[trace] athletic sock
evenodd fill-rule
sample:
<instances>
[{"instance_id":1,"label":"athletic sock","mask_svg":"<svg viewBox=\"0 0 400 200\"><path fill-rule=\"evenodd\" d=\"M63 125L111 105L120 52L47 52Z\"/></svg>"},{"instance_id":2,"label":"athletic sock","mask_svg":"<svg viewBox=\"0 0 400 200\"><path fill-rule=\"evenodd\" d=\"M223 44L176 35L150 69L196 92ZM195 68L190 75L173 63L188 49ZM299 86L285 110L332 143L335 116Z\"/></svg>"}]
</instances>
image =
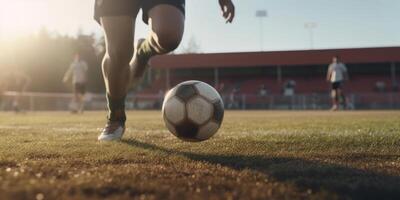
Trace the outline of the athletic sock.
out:
<instances>
[{"instance_id":1,"label":"athletic sock","mask_svg":"<svg viewBox=\"0 0 400 200\"><path fill-rule=\"evenodd\" d=\"M149 59L153 56L157 55L158 54L156 50L152 47L148 39L145 39L140 45L137 50L137 54L136 55L139 62L143 63L143 62L147 63Z\"/></svg>"},{"instance_id":2,"label":"athletic sock","mask_svg":"<svg viewBox=\"0 0 400 200\"><path fill-rule=\"evenodd\" d=\"M124 125L126 120L125 107L125 96L121 98L111 98L107 93L107 104L109 112L108 115L108 120L112 122L118 122L122 124L120 125Z\"/></svg>"}]
</instances>

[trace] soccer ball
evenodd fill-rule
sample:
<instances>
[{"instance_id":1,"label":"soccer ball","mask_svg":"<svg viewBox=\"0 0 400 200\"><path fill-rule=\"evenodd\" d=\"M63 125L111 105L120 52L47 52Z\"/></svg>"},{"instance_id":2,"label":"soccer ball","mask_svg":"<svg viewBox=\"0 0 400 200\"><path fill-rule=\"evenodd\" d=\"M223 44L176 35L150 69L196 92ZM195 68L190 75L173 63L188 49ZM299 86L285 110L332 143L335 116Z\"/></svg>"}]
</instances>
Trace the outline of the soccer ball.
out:
<instances>
[{"instance_id":1,"label":"soccer ball","mask_svg":"<svg viewBox=\"0 0 400 200\"><path fill-rule=\"evenodd\" d=\"M223 102L218 92L212 86L200 81L187 81L177 85L168 92L165 97L162 108L162 113L165 124L169 131L177 137L185 141L196 142L207 140L215 134L220 127L223 120L224 112L224 107Z\"/></svg>"}]
</instances>

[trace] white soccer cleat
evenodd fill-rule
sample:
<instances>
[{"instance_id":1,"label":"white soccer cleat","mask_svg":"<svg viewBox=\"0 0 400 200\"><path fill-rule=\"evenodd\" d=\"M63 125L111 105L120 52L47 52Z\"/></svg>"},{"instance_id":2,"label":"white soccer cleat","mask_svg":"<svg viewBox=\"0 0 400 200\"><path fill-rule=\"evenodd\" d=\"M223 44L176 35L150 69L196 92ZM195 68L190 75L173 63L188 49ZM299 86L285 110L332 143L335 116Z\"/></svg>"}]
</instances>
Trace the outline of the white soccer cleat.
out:
<instances>
[{"instance_id":1,"label":"white soccer cleat","mask_svg":"<svg viewBox=\"0 0 400 200\"><path fill-rule=\"evenodd\" d=\"M125 127L118 122L108 122L100 135L99 134L98 140L101 141L116 141L121 140L122 137L125 131Z\"/></svg>"},{"instance_id":2,"label":"white soccer cleat","mask_svg":"<svg viewBox=\"0 0 400 200\"><path fill-rule=\"evenodd\" d=\"M330 110L333 111L338 111L338 109L339 109L337 105L333 105Z\"/></svg>"}]
</instances>

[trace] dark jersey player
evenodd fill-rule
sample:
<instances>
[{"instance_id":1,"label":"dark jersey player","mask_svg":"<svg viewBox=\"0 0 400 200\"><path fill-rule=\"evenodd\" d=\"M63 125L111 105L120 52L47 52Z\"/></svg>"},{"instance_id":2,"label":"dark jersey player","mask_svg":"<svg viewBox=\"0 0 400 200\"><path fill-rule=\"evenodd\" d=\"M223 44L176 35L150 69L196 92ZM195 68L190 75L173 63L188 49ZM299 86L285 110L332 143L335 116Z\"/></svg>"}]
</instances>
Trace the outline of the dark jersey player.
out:
<instances>
[{"instance_id":1,"label":"dark jersey player","mask_svg":"<svg viewBox=\"0 0 400 200\"><path fill-rule=\"evenodd\" d=\"M167 53L176 49L181 41L184 30L185 10L185 0L96 0L95 5L95 18L101 25L105 34L106 48L106 53L103 60L102 68L106 87L108 107L109 112L107 124L98 138L99 141L120 140L125 130L125 123L126 119L125 110L125 98L129 87L138 83L142 76L149 60L153 56ZM142 9L143 15L143 21L150 26L150 32L147 38L139 41L135 49L133 43L134 39L135 21L137 15L140 9ZM235 9L231 0L219 0L223 16L229 24L231 23L235 14Z\"/></svg>"}]
</instances>

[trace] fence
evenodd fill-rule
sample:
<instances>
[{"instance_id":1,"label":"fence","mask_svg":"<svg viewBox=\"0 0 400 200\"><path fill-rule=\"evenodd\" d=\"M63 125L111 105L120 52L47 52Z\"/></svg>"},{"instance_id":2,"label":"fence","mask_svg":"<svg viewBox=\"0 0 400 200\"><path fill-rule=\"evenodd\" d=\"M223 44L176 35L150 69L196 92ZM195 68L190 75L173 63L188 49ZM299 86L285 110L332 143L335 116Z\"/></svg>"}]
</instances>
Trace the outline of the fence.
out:
<instances>
[{"instance_id":1,"label":"fence","mask_svg":"<svg viewBox=\"0 0 400 200\"><path fill-rule=\"evenodd\" d=\"M13 110L13 104L18 97L18 103L20 108L24 110L31 111L44 111L69 110L73 98L73 94L69 93L43 93L29 92L19 93L11 91L3 93L0 97L0 110L7 111ZM162 98L158 95L128 95L126 102L126 109L153 109L160 108L162 104ZM85 110L106 110L106 99L104 94L99 94L87 93L85 96Z\"/></svg>"},{"instance_id":2,"label":"fence","mask_svg":"<svg viewBox=\"0 0 400 200\"><path fill-rule=\"evenodd\" d=\"M317 94L295 95L291 96L277 95L273 95L263 96L242 94L232 98L231 96L223 96L225 104L228 109L264 109L287 110L319 110L328 109L332 106L330 96L327 94ZM400 93L364 93L362 94L351 94L347 95L346 100L347 107L350 109L400 109Z\"/></svg>"},{"instance_id":3,"label":"fence","mask_svg":"<svg viewBox=\"0 0 400 200\"><path fill-rule=\"evenodd\" d=\"M266 109L279 110L314 110L329 109L331 105L331 100L328 94L319 94L297 95L290 96L276 95L261 96L245 94L233 96L226 95L222 97L225 103L226 109ZM13 92L5 92L0 99L0 110L12 110L13 102L18 95L19 105L23 110L34 111L61 110L69 110L69 106L72 98L72 94L60 93L36 93L28 92L20 94ZM348 106L352 109L400 109L400 93L368 93L364 94L352 94L348 95L347 100ZM126 109L160 109L162 104L162 96L156 95L128 95L126 102ZM85 110L105 110L106 106L106 100L104 94L89 94L85 95Z\"/></svg>"}]
</instances>

